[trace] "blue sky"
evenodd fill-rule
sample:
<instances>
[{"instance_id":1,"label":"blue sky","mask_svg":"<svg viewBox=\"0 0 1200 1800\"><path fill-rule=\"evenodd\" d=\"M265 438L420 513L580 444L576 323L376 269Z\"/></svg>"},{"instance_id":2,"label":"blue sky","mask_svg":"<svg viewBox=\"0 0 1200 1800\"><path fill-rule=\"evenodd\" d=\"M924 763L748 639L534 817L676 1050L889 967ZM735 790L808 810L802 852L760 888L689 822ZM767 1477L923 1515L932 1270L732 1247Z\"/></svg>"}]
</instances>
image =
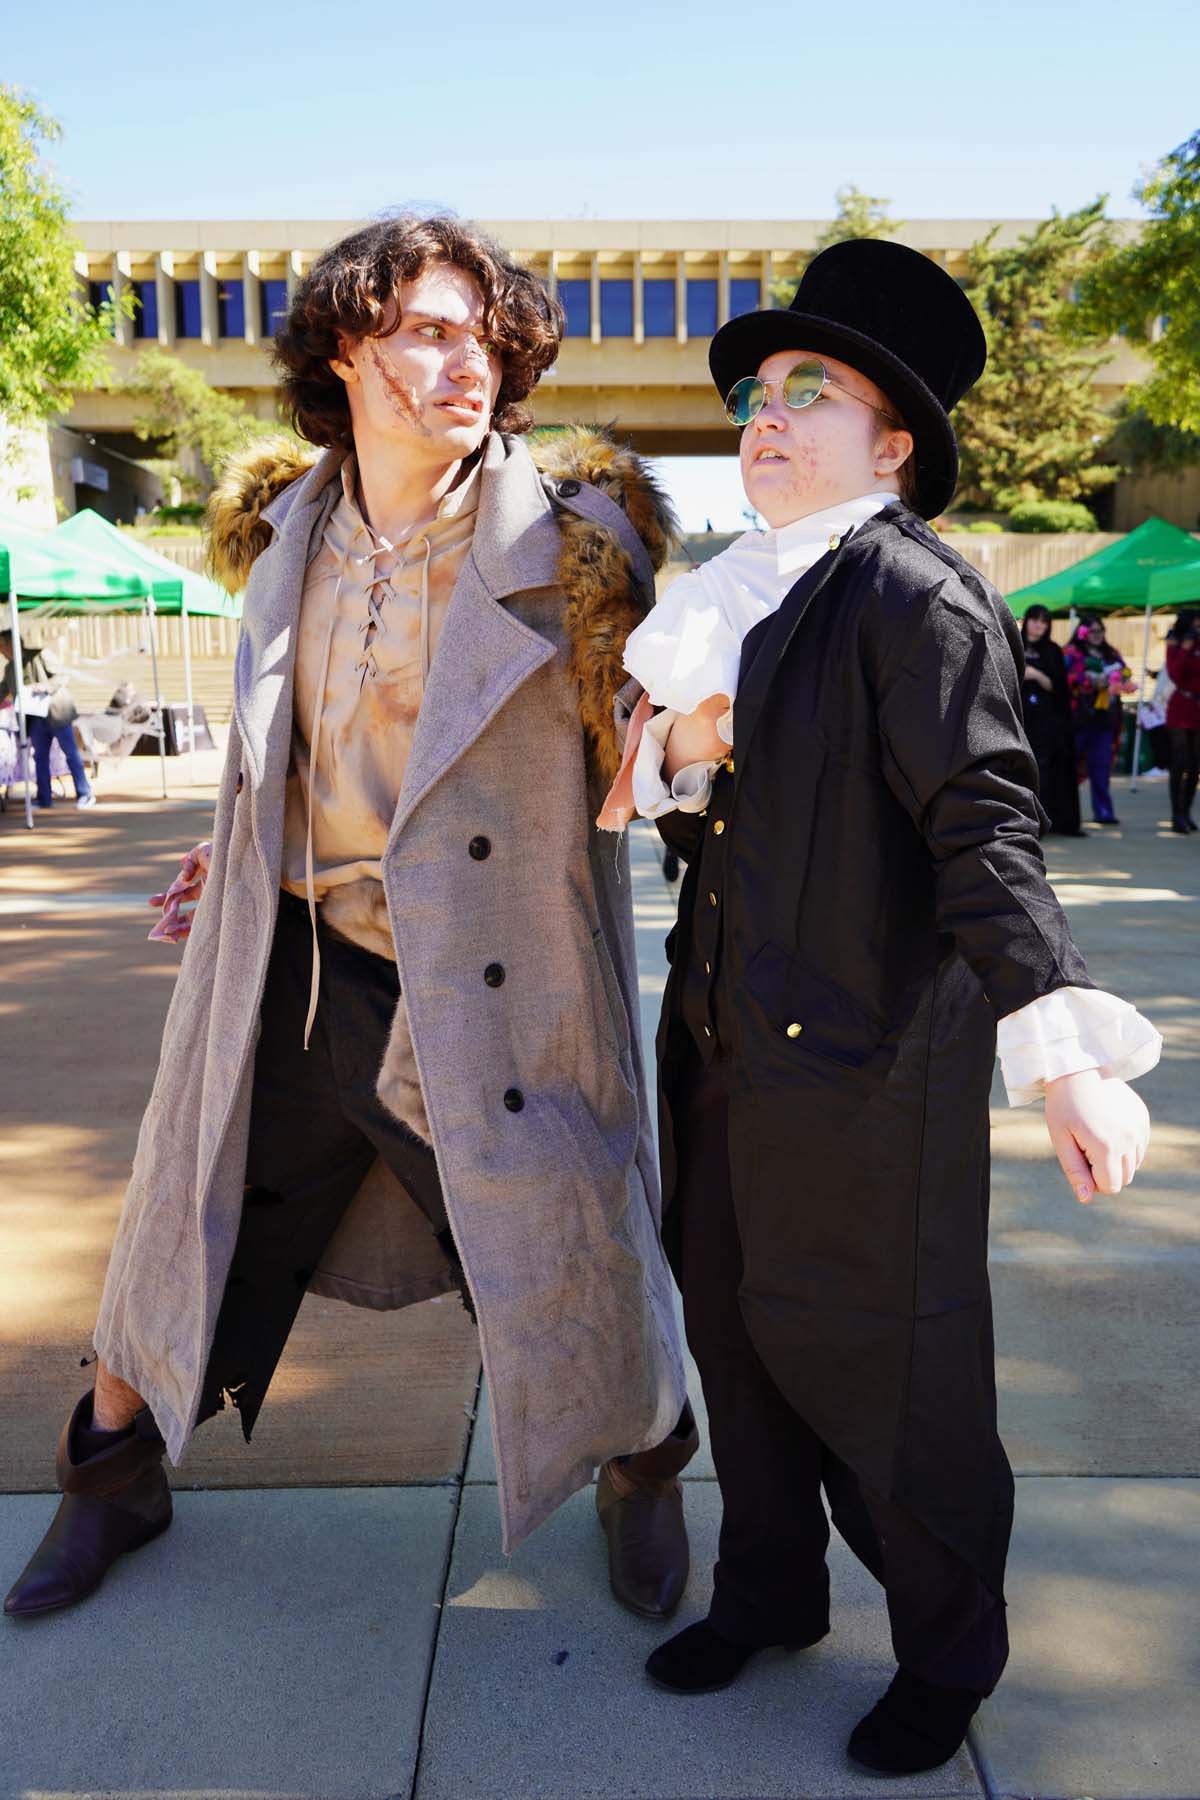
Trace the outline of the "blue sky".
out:
<instances>
[{"instance_id":1,"label":"blue sky","mask_svg":"<svg viewBox=\"0 0 1200 1800\"><path fill-rule=\"evenodd\" d=\"M845 182L890 199L893 217L1036 217L1108 194L1113 217L1137 213L1129 192L1140 173L1200 125L1200 7L1174 0L1067 7L1012 0L1004 8L899 0L784 7L608 1L603 8L443 1L436 6L295 2L286 9L215 1L186 9L104 10L67 0L8 12L0 79L31 91L65 130L51 157L81 219L355 218L406 203L435 203L478 218L825 218ZM740 524L741 497L727 467L715 489L692 467L686 522Z\"/></svg>"},{"instance_id":2,"label":"blue sky","mask_svg":"<svg viewBox=\"0 0 1200 1800\"><path fill-rule=\"evenodd\" d=\"M408 201L436 201L480 217L824 217L843 182L892 198L895 216L1038 216L1110 192L1114 214L1133 211L1128 195L1140 167L1163 155L1199 123L1200 7L1177 0L1094 0L1088 8L1011 0L1004 7L870 0L821 8L608 1L603 8L444 1L428 7L299 0L286 8L213 0L201 6L104 11L91 0L6 9L2 79L33 91L66 131L54 158L83 218L350 218Z\"/></svg>"}]
</instances>

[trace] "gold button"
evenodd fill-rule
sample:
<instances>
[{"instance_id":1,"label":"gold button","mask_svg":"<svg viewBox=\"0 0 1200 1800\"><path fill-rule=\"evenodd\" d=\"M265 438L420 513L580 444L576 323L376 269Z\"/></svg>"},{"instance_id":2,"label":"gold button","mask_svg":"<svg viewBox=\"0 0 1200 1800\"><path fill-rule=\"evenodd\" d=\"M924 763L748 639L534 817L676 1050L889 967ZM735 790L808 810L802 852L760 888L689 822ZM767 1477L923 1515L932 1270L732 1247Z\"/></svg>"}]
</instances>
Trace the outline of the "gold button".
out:
<instances>
[{"instance_id":1,"label":"gold button","mask_svg":"<svg viewBox=\"0 0 1200 1800\"><path fill-rule=\"evenodd\" d=\"M702 819L707 817L707 809L703 809L697 816Z\"/></svg>"},{"instance_id":2,"label":"gold button","mask_svg":"<svg viewBox=\"0 0 1200 1800\"><path fill-rule=\"evenodd\" d=\"M728 773L734 773L735 765L733 756L731 755L725 759L725 768Z\"/></svg>"},{"instance_id":3,"label":"gold button","mask_svg":"<svg viewBox=\"0 0 1200 1800\"><path fill-rule=\"evenodd\" d=\"M725 825L724 821L719 820L714 823L713 831L715 835L719 836L725 831Z\"/></svg>"},{"instance_id":4,"label":"gold button","mask_svg":"<svg viewBox=\"0 0 1200 1800\"><path fill-rule=\"evenodd\" d=\"M830 551L836 550L840 544L840 537L836 534L832 534L829 539L829 543L828 547Z\"/></svg>"},{"instance_id":5,"label":"gold button","mask_svg":"<svg viewBox=\"0 0 1200 1800\"><path fill-rule=\"evenodd\" d=\"M800 1037L803 1028L801 1024L793 1022L786 1027L786 1034L790 1040Z\"/></svg>"},{"instance_id":6,"label":"gold button","mask_svg":"<svg viewBox=\"0 0 1200 1800\"><path fill-rule=\"evenodd\" d=\"M704 965L704 970L706 975L711 975L712 971L711 962L706 961Z\"/></svg>"},{"instance_id":7,"label":"gold button","mask_svg":"<svg viewBox=\"0 0 1200 1800\"><path fill-rule=\"evenodd\" d=\"M718 903L718 898L716 892L710 891L708 895L708 899L711 906L716 907Z\"/></svg>"}]
</instances>

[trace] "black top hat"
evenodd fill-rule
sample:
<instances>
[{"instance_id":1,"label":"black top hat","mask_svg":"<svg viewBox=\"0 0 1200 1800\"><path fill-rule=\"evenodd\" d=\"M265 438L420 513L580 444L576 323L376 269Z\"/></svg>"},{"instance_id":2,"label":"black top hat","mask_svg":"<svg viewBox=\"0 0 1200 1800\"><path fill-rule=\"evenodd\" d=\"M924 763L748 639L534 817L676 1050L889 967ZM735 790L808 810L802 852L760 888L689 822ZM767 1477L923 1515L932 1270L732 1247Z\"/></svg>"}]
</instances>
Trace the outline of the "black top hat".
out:
<instances>
[{"instance_id":1,"label":"black top hat","mask_svg":"<svg viewBox=\"0 0 1200 1800\"><path fill-rule=\"evenodd\" d=\"M857 239L831 246L810 262L788 309L757 311L731 320L714 335L709 352L710 371L722 400L740 377L756 374L761 363L776 351L793 348L828 354L848 364L882 389L913 435L917 475L916 511L931 519L949 504L957 483L958 451L948 412L983 372L987 347L981 324L969 300L951 276L921 253L890 241Z\"/></svg>"}]
</instances>

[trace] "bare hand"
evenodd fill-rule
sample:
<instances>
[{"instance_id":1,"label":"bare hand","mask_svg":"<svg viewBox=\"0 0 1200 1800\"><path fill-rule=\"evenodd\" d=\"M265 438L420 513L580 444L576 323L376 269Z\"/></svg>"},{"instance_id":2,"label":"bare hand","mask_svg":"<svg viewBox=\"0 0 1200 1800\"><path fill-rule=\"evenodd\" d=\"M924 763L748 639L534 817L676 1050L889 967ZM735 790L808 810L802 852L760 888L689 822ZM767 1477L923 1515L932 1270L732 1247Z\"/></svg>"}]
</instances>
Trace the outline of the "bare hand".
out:
<instances>
[{"instance_id":1,"label":"bare hand","mask_svg":"<svg viewBox=\"0 0 1200 1800\"><path fill-rule=\"evenodd\" d=\"M190 933L193 912L201 897L210 866L212 847L211 842L201 842L181 857L180 872L166 891L149 896L149 906L160 908L163 915L148 935L151 941L179 942Z\"/></svg>"},{"instance_id":2,"label":"bare hand","mask_svg":"<svg viewBox=\"0 0 1200 1800\"><path fill-rule=\"evenodd\" d=\"M731 703L729 696L721 694L706 699L692 713L676 717L667 739L665 755L665 766L668 777L672 778L683 768L697 762L715 761L728 755L730 747L716 730L716 721L726 713Z\"/></svg>"},{"instance_id":3,"label":"bare hand","mask_svg":"<svg viewBox=\"0 0 1200 1800\"><path fill-rule=\"evenodd\" d=\"M1131 1182L1147 1151L1150 1133L1149 1112L1140 1097L1125 1081L1102 1077L1097 1069L1061 1077L1046 1084L1045 1113L1048 1132L1061 1166L1079 1201L1086 1205L1096 1193L1115 1194Z\"/></svg>"}]
</instances>

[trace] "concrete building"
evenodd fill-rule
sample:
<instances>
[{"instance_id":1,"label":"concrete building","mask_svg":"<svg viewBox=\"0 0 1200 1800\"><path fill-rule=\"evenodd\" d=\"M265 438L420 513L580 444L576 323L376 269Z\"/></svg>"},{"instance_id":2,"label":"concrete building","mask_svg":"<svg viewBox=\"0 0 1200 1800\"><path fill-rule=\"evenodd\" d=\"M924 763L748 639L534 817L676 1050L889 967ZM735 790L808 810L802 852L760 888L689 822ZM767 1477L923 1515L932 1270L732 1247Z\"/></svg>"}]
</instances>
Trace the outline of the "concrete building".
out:
<instances>
[{"instance_id":1,"label":"concrete building","mask_svg":"<svg viewBox=\"0 0 1200 1800\"><path fill-rule=\"evenodd\" d=\"M768 303L773 287L794 284L826 221L493 221L488 229L541 274L566 308L567 332L557 366L543 380L532 401L538 422L615 421L639 449L656 455L717 454L733 450L733 438L708 383L707 350L712 332L731 316ZM134 319L119 317L111 361L118 383L141 349L153 344L169 349L205 374L211 385L242 397L264 419L277 410L270 351L275 326L295 285L321 248L354 228L348 221L80 222L78 273L96 301L132 289L139 303ZM1034 220L908 221L899 236L955 274L965 271L969 246L995 228L1004 244L1034 229ZM62 424L91 440L97 453L146 454L132 432L136 403L118 391L82 392ZM1119 341L1095 380L1107 400L1144 373L1143 361ZM1144 514L1132 492L1123 508L1135 524ZM1179 503L1195 512L1200 499L1186 484ZM1137 224L1125 221L1117 230L1133 234Z\"/></svg>"}]
</instances>

